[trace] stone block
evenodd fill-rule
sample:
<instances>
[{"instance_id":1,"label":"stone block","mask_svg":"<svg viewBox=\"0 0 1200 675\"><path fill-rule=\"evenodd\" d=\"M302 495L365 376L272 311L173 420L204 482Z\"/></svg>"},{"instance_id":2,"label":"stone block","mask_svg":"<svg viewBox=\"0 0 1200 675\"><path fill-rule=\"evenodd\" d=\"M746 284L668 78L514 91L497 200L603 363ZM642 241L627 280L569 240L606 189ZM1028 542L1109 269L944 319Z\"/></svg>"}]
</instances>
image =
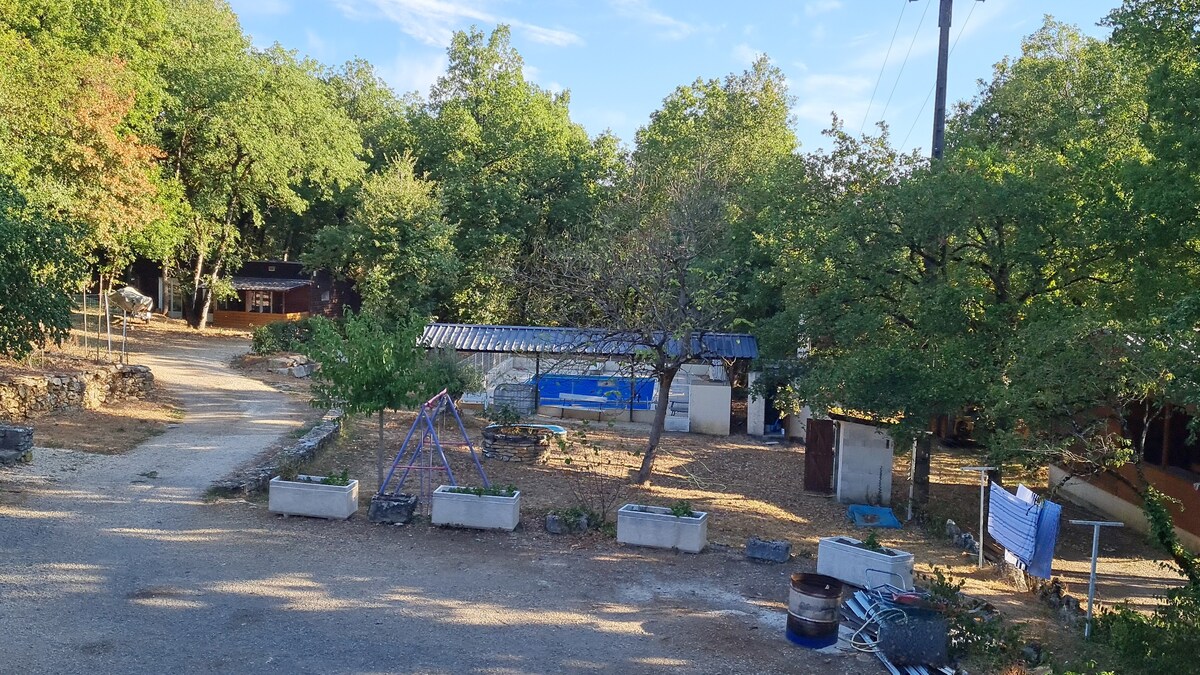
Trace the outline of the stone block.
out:
<instances>
[{"instance_id":1,"label":"stone block","mask_svg":"<svg viewBox=\"0 0 1200 675\"><path fill-rule=\"evenodd\" d=\"M25 452L33 447L33 427L0 424L0 450L15 451Z\"/></svg>"},{"instance_id":2,"label":"stone block","mask_svg":"<svg viewBox=\"0 0 1200 675\"><path fill-rule=\"evenodd\" d=\"M380 495L373 495L368 512L368 520L375 523L406 524L412 520L418 501L418 495L401 494L392 496Z\"/></svg>"},{"instance_id":3,"label":"stone block","mask_svg":"<svg viewBox=\"0 0 1200 675\"><path fill-rule=\"evenodd\" d=\"M751 537L746 544L745 554L748 559L779 563L786 563L790 558L791 543L784 540L764 540L757 537Z\"/></svg>"}]
</instances>

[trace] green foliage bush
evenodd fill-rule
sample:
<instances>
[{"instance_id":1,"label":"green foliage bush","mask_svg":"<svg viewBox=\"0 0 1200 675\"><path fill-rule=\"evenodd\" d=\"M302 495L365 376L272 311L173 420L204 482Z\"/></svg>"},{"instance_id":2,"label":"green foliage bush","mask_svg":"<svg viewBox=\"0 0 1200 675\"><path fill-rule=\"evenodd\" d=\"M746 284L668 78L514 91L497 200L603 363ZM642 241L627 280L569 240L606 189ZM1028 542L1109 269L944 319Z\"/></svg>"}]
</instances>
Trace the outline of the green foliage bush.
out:
<instances>
[{"instance_id":1,"label":"green foliage bush","mask_svg":"<svg viewBox=\"0 0 1200 675\"><path fill-rule=\"evenodd\" d=\"M509 484L502 486L480 487L473 487L459 486L450 488L447 492L459 494L469 494L477 496L492 496L513 497L517 491L516 485Z\"/></svg>"},{"instance_id":2,"label":"green foliage bush","mask_svg":"<svg viewBox=\"0 0 1200 675\"><path fill-rule=\"evenodd\" d=\"M1168 591L1164 602L1150 615L1140 613L1127 606L1101 612L1095 621L1094 638L1110 647L1120 661L1117 671L1136 673L1175 673L1194 672L1196 655L1200 653L1200 585L1190 584Z\"/></svg>"},{"instance_id":3,"label":"green foliage bush","mask_svg":"<svg viewBox=\"0 0 1200 675\"><path fill-rule=\"evenodd\" d=\"M950 654L953 659L964 660L971 665L970 672L1006 672L1004 668L1022 660L1021 651L1024 643L1019 627L1006 621L999 613L981 601L966 596L961 592L965 582L961 580L956 581L935 566L930 574L918 574L920 584L928 589L930 603L948 619L949 625Z\"/></svg>"},{"instance_id":4,"label":"green foliage bush","mask_svg":"<svg viewBox=\"0 0 1200 675\"><path fill-rule=\"evenodd\" d=\"M308 317L295 321L274 322L255 328L252 338L252 351L257 354L269 354L281 352L303 352L307 344L312 339L312 328L315 317Z\"/></svg>"}]
</instances>

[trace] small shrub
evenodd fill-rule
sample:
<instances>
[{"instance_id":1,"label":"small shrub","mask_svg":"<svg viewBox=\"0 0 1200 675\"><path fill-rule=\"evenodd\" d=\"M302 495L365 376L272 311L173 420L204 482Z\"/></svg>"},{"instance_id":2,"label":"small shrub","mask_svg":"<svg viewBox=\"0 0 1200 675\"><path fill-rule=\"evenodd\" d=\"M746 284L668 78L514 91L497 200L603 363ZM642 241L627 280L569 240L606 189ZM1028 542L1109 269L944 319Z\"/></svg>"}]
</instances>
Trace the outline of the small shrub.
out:
<instances>
[{"instance_id":1,"label":"small shrub","mask_svg":"<svg viewBox=\"0 0 1200 675\"><path fill-rule=\"evenodd\" d=\"M543 463L555 465L569 477L569 483L577 508L595 517L589 523L603 531L610 515L623 500L629 485L625 476L628 467L617 460L618 455L611 452L604 452L596 442L592 441L588 433L589 428L586 422L580 429L570 432L566 437L555 435L555 444L543 458ZM626 450L629 455L635 454Z\"/></svg>"},{"instance_id":2,"label":"small shrub","mask_svg":"<svg viewBox=\"0 0 1200 675\"><path fill-rule=\"evenodd\" d=\"M296 481L299 475L299 468L295 463L291 462L281 464L278 468L278 476L280 480L293 482Z\"/></svg>"},{"instance_id":3,"label":"small shrub","mask_svg":"<svg viewBox=\"0 0 1200 675\"><path fill-rule=\"evenodd\" d=\"M884 547L879 543L876 530L871 530L867 535L860 543L860 547L869 551L881 553L884 551Z\"/></svg>"},{"instance_id":4,"label":"small shrub","mask_svg":"<svg viewBox=\"0 0 1200 675\"><path fill-rule=\"evenodd\" d=\"M255 328L252 335L252 351L257 354L270 354L280 352L303 352L306 345L312 337L312 326L313 316L294 321L284 321L271 323Z\"/></svg>"},{"instance_id":5,"label":"small shrub","mask_svg":"<svg viewBox=\"0 0 1200 675\"><path fill-rule=\"evenodd\" d=\"M950 655L954 660L965 659L973 665L970 672L1002 672L1005 667L1022 661L1021 651L1024 645L1019 627L1009 623L995 610L981 601L969 598L961 593L965 581L955 581L935 566L930 574L921 574L917 577L928 589L930 602L948 619Z\"/></svg>"},{"instance_id":6,"label":"small shrub","mask_svg":"<svg viewBox=\"0 0 1200 675\"><path fill-rule=\"evenodd\" d=\"M493 423L504 426L509 426L518 424L522 421L523 417L517 409L508 404L502 404L489 407L485 412L485 418Z\"/></svg>"},{"instance_id":7,"label":"small shrub","mask_svg":"<svg viewBox=\"0 0 1200 675\"><path fill-rule=\"evenodd\" d=\"M461 486L451 487L447 492L459 494L469 494L477 496L494 496L511 497L515 495L517 491L516 485L510 485L485 487L473 487Z\"/></svg>"},{"instance_id":8,"label":"small shrub","mask_svg":"<svg viewBox=\"0 0 1200 675\"><path fill-rule=\"evenodd\" d=\"M1200 652L1200 586L1191 584L1167 591L1164 601L1148 616L1125 606L1102 611L1095 619L1093 636L1099 641L1109 646L1121 661L1120 672L1173 673L1194 672L1196 655Z\"/></svg>"},{"instance_id":9,"label":"small shrub","mask_svg":"<svg viewBox=\"0 0 1200 675\"><path fill-rule=\"evenodd\" d=\"M331 474L323 478L320 482L321 484L337 486L345 486L349 485L350 481L348 470L344 468L340 473Z\"/></svg>"},{"instance_id":10,"label":"small shrub","mask_svg":"<svg viewBox=\"0 0 1200 675\"><path fill-rule=\"evenodd\" d=\"M669 507L672 515L681 518L685 517L690 518L695 516L689 501L683 500L678 500Z\"/></svg>"},{"instance_id":11,"label":"small shrub","mask_svg":"<svg viewBox=\"0 0 1200 675\"><path fill-rule=\"evenodd\" d=\"M554 509L550 513L559 517L568 530L575 531L582 529L580 525L586 522L588 529L598 528L602 519L598 515L579 506L575 506L565 509Z\"/></svg>"}]
</instances>

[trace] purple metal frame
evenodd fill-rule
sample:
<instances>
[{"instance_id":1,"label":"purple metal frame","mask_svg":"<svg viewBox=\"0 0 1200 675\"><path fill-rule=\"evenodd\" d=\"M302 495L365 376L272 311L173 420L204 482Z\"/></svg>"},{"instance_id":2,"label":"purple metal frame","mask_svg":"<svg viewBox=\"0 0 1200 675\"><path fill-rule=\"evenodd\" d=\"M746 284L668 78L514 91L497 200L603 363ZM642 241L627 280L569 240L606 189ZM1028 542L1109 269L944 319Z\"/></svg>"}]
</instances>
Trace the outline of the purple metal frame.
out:
<instances>
[{"instance_id":1,"label":"purple metal frame","mask_svg":"<svg viewBox=\"0 0 1200 675\"><path fill-rule=\"evenodd\" d=\"M491 486L456 407L445 389L423 404L378 492L379 496L394 496L398 494L412 471L420 472L420 493L427 498L432 491L432 471L445 471L449 484L456 487L457 483L436 428L439 417L449 412L452 416L482 480L483 487ZM406 455L410 455L408 461L390 493L387 489ZM430 466L418 466L417 462L424 452L430 452ZM441 467L432 466L432 454L435 450L441 461ZM422 432L414 444L415 432L423 426ZM433 450L426 450L427 443L432 446Z\"/></svg>"}]
</instances>

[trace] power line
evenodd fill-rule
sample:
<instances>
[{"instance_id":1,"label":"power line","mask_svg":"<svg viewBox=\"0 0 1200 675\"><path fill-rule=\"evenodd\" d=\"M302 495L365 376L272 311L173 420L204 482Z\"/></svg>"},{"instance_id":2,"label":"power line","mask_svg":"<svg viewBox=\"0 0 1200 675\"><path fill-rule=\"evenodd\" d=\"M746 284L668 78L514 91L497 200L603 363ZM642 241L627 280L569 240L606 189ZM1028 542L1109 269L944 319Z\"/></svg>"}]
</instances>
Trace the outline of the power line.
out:
<instances>
[{"instance_id":1,"label":"power line","mask_svg":"<svg viewBox=\"0 0 1200 675\"><path fill-rule=\"evenodd\" d=\"M932 0L927 0L926 4L911 41L908 50L897 74L896 80L893 86L880 116L881 121L886 115L886 111L897 88L905 66L917 39L920 33L920 29L922 25Z\"/></svg>"},{"instance_id":2,"label":"power line","mask_svg":"<svg viewBox=\"0 0 1200 675\"><path fill-rule=\"evenodd\" d=\"M904 147L915 128L920 121L923 112L931 97L936 86L936 82L935 85L931 87L908 132L899 146ZM950 48L950 54L952 55L967 26L976 7L981 3L978 0L972 3L971 8L960 30Z\"/></svg>"},{"instance_id":3,"label":"power line","mask_svg":"<svg viewBox=\"0 0 1200 675\"><path fill-rule=\"evenodd\" d=\"M874 86L869 103L864 115L859 131L860 135L865 127L865 122L869 118L870 110L873 105L874 98L877 91L890 56L891 51L906 8L910 0L904 0L901 4L901 11L897 21L886 53Z\"/></svg>"}]
</instances>

